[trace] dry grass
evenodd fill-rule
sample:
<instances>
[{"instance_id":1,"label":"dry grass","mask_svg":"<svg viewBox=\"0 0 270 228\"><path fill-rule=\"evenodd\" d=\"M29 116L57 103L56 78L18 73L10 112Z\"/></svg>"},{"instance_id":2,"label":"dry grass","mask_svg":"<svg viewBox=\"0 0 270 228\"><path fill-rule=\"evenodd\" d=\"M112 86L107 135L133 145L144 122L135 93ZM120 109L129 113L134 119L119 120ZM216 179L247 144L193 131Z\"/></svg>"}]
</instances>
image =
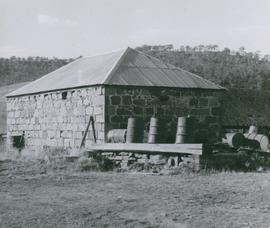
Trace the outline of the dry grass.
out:
<instances>
[{"instance_id":1,"label":"dry grass","mask_svg":"<svg viewBox=\"0 0 270 228\"><path fill-rule=\"evenodd\" d=\"M57 168L58 172L43 174L30 172L30 163L25 167L24 163L17 164L16 162L10 163L6 162L0 164L0 227L208 227L269 227L270 221L269 215L270 211L270 173L221 173L205 175L188 173L184 175L164 176L124 173L102 172L71 173ZM9 168L12 166L17 170Z\"/></svg>"}]
</instances>

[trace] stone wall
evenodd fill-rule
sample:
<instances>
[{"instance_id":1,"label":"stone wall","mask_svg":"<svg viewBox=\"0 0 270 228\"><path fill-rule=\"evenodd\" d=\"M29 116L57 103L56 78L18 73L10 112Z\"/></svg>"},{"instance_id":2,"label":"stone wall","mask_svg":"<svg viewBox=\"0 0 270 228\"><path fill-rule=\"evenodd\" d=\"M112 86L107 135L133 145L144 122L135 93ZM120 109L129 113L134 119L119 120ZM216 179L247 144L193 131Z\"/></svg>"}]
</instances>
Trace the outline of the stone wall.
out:
<instances>
[{"instance_id":1,"label":"stone wall","mask_svg":"<svg viewBox=\"0 0 270 228\"><path fill-rule=\"evenodd\" d=\"M157 110L157 117L163 118L167 125L167 142L173 143L175 139L177 116L190 116L188 124L188 135L187 142L199 143L216 141L219 137L220 129L220 92L207 90L178 89L162 88L111 86L104 87L92 87L25 96L7 98L7 152L18 151L13 145L14 141L14 137L24 135L25 145L24 149L29 153L40 152L47 147L52 147L68 149L75 149L79 147L90 116L93 115L95 120L95 128L98 143L103 142L107 133L110 129L123 128L127 128L127 121L129 117L143 117L146 130L149 126L149 122L155 110ZM93 141L93 133L90 127L86 140L86 146L89 146Z\"/></svg>"},{"instance_id":2,"label":"stone wall","mask_svg":"<svg viewBox=\"0 0 270 228\"><path fill-rule=\"evenodd\" d=\"M206 142L213 142L219 139L220 135L220 97L221 91L183 89L138 87L109 86L105 88L105 101L106 99L105 112L106 132L111 129L118 128L127 128L127 121L129 117L143 117L145 124L145 128L147 129L150 119L153 115L156 106L157 116L162 118L166 121L168 131L167 135L168 137L167 142L173 143L175 139L176 128L177 124L177 117L182 116L191 116L188 119L188 135L187 142L201 143Z\"/></svg>"},{"instance_id":3,"label":"stone wall","mask_svg":"<svg viewBox=\"0 0 270 228\"><path fill-rule=\"evenodd\" d=\"M79 147L90 116L93 115L95 120L95 127L97 139L97 142L102 142L104 139L104 103L105 99L104 94L104 88L100 87L88 87L90 88L85 88L62 91L33 95L10 98L7 98L7 148L8 152L17 150L13 145L13 136L24 135L25 143L25 149L29 152L33 153L38 150L42 150L44 146L66 148L77 148ZM93 140L93 133L90 126L86 141L86 146L90 144Z\"/></svg>"}]
</instances>

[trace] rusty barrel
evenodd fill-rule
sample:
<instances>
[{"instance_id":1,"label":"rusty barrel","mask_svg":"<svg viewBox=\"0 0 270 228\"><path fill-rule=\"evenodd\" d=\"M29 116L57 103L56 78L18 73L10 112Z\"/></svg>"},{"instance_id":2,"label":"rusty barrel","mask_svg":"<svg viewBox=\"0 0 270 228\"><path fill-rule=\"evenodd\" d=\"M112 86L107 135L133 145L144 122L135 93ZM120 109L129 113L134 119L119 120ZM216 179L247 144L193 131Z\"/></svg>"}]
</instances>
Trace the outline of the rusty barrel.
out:
<instances>
[{"instance_id":1,"label":"rusty barrel","mask_svg":"<svg viewBox=\"0 0 270 228\"><path fill-rule=\"evenodd\" d=\"M128 119L127 131L126 136L126 143L141 143L143 142L144 132L144 123L142 118L134 118L132 117Z\"/></svg>"},{"instance_id":2,"label":"rusty barrel","mask_svg":"<svg viewBox=\"0 0 270 228\"><path fill-rule=\"evenodd\" d=\"M109 131L107 135L107 141L110 143L125 143L126 141L127 130L125 129L113 129Z\"/></svg>"},{"instance_id":3,"label":"rusty barrel","mask_svg":"<svg viewBox=\"0 0 270 228\"><path fill-rule=\"evenodd\" d=\"M175 143L178 144L185 143L186 133L186 129L187 121L186 117L178 117L177 130L176 134L176 138Z\"/></svg>"},{"instance_id":4,"label":"rusty barrel","mask_svg":"<svg viewBox=\"0 0 270 228\"><path fill-rule=\"evenodd\" d=\"M245 146L246 140L245 141L245 136L241 133L237 132L235 133L227 133L226 135L227 143L231 146L237 148L242 147L240 146Z\"/></svg>"},{"instance_id":5,"label":"rusty barrel","mask_svg":"<svg viewBox=\"0 0 270 228\"><path fill-rule=\"evenodd\" d=\"M152 117L150 120L150 125L148 139L148 143L165 143L166 141L166 133L167 131L166 127L166 123L164 119Z\"/></svg>"},{"instance_id":6,"label":"rusty barrel","mask_svg":"<svg viewBox=\"0 0 270 228\"><path fill-rule=\"evenodd\" d=\"M256 149L260 149L260 143L256 140L246 138L246 144L245 142L246 145L245 146L249 148Z\"/></svg>"},{"instance_id":7,"label":"rusty barrel","mask_svg":"<svg viewBox=\"0 0 270 228\"><path fill-rule=\"evenodd\" d=\"M269 139L266 135L260 134L253 133L249 134L244 134L244 136L248 139L252 140L256 140L260 145L261 150L266 151L268 151L269 145Z\"/></svg>"}]
</instances>

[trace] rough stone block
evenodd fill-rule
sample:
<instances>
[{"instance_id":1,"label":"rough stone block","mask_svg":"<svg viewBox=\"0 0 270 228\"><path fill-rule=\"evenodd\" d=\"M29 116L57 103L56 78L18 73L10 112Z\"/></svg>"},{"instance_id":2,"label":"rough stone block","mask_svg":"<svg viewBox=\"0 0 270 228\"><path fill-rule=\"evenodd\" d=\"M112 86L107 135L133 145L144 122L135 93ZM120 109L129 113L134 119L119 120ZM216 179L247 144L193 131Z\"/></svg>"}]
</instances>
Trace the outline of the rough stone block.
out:
<instances>
[{"instance_id":1,"label":"rough stone block","mask_svg":"<svg viewBox=\"0 0 270 228\"><path fill-rule=\"evenodd\" d=\"M116 113L116 107L118 106L107 105L106 108L106 113L110 115L115 115Z\"/></svg>"},{"instance_id":2,"label":"rough stone block","mask_svg":"<svg viewBox=\"0 0 270 228\"><path fill-rule=\"evenodd\" d=\"M211 111L212 115L217 116L221 115L221 108L219 107L213 107Z\"/></svg>"},{"instance_id":3,"label":"rough stone block","mask_svg":"<svg viewBox=\"0 0 270 228\"><path fill-rule=\"evenodd\" d=\"M19 111L15 111L15 115L14 113L15 118L21 117L20 116L20 112Z\"/></svg>"},{"instance_id":4,"label":"rough stone block","mask_svg":"<svg viewBox=\"0 0 270 228\"><path fill-rule=\"evenodd\" d=\"M86 106L90 105L90 99L86 97L83 101L83 105Z\"/></svg>"},{"instance_id":5,"label":"rough stone block","mask_svg":"<svg viewBox=\"0 0 270 228\"><path fill-rule=\"evenodd\" d=\"M56 140L57 142L57 146L59 147L63 147L64 145L64 139L62 138L60 138Z\"/></svg>"},{"instance_id":6,"label":"rough stone block","mask_svg":"<svg viewBox=\"0 0 270 228\"><path fill-rule=\"evenodd\" d=\"M84 131L86 128L86 124L78 124L77 126L77 130L80 131Z\"/></svg>"},{"instance_id":7,"label":"rough stone block","mask_svg":"<svg viewBox=\"0 0 270 228\"><path fill-rule=\"evenodd\" d=\"M92 143L93 145L93 140L89 140L89 139L85 141L85 147L91 147Z\"/></svg>"},{"instance_id":8,"label":"rough stone block","mask_svg":"<svg viewBox=\"0 0 270 228\"><path fill-rule=\"evenodd\" d=\"M207 116L205 119L206 122L209 123L217 123L217 117L213 116Z\"/></svg>"},{"instance_id":9,"label":"rough stone block","mask_svg":"<svg viewBox=\"0 0 270 228\"><path fill-rule=\"evenodd\" d=\"M143 106L145 105L145 100L143 99L134 99L133 102L134 105L138 105Z\"/></svg>"},{"instance_id":10,"label":"rough stone block","mask_svg":"<svg viewBox=\"0 0 270 228\"><path fill-rule=\"evenodd\" d=\"M196 106L194 107L198 106L199 102L197 98L196 97L192 97L190 100L189 105L192 106Z\"/></svg>"},{"instance_id":11,"label":"rough stone block","mask_svg":"<svg viewBox=\"0 0 270 228\"><path fill-rule=\"evenodd\" d=\"M110 100L111 105L117 105L121 104L121 96L112 96L111 95Z\"/></svg>"},{"instance_id":12,"label":"rough stone block","mask_svg":"<svg viewBox=\"0 0 270 228\"><path fill-rule=\"evenodd\" d=\"M153 107L149 107L145 108L145 113L148 115L153 115L154 114L154 110Z\"/></svg>"},{"instance_id":13,"label":"rough stone block","mask_svg":"<svg viewBox=\"0 0 270 228\"><path fill-rule=\"evenodd\" d=\"M133 109L133 113L136 115L140 115L141 114L142 116L143 112L143 108L141 107L135 106Z\"/></svg>"},{"instance_id":14,"label":"rough stone block","mask_svg":"<svg viewBox=\"0 0 270 228\"><path fill-rule=\"evenodd\" d=\"M75 131L77 130L77 125L76 124L72 124L72 129L70 130Z\"/></svg>"},{"instance_id":15,"label":"rough stone block","mask_svg":"<svg viewBox=\"0 0 270 228\"><path fill-rule=\"evenodd\" d=\"M74 146L75 144L75 147L79 147L81 143L81 140L80 139L77 139L73 142L75 142Z\"/></svg>"},{"instance_id":16,"label":"rough stone block","mask_svg":"<svg viewBox=\"0 0 270 228\"><path fill-rule=\"evenodd\" d=\"M73 125L69 123L67 124L66 125L66 130L72 130L73 129Z\"/></svg>"},{"instance_id":17,"label":"rough stone block","mask_svg":"<svg viewBox=\"0 0 270 228\"><path fill-rule=\"evenodd\" d=\"M208 91L204 90L202 93L202 96L207 97L213 96L213 94L214 92L210 90L206 90Z\"/></svg>"},{"instance_id":18,"label":"rough stone block","mask_svg":"<svg viewBox=\"0 0 270 228\"><path fill-rule=\"evenodd\" d=\"M104 123L104 115L102 114L98 114L100 115L95 115L95 122L100 123Z\"/></svg>"},{"instance_id":19,"label":"rough stone block","mask_svg":"<svg viewBox=\"0 0 270 228\"><path fill-rule=\"evenodd\" d=\"M220 105L219 100L217 97L213 97L209 98L209 106L212 107L218 107Z\"/></svg>"},{"instance_id":20,"label":"rough stone block","mask_svg":"<svg viewBox=\"0 0 270 228\"><path fill-rule=\"evenodd\" d=\"M104 124L102 123L96 123L95 125L95 129L98 131L103 131L104 129L103 128Z\"/></svg>"},{"instance_id":21,"label":"rough stone block","mask_svg":"<svg viewBox=\"0 0 270 228\"><path fill-rule=\"evenodd\" d=\"M98 131L97 134L97 138L100 140L104 140L105 139L105 135L104 131Z\"/></svg>"},{"instance_id":22,"label":"rough stone block","mask_svg":"<svg viewBox=\"0 0 270 228\"><path fill-rule=\"evenodd\" d=\"M198 114L198 110L194 108L195 109L191 109L190 111L190 115L195 116Z\"/></svg>"},{"instance_id":23,"label":"rough stone block","mask_svg":"<svg viewBox=\"0 0 270 228\"><path fill-rule=\"evenodd\" d=\"M93 114L94 110L95 109L91 106L90 106L86 108L86 114L91 115Z\"/></svg>"},{"instance_id":24,"label":"rough stone block","mask_svg":"<svg viewBox=\"0 0 270 228\"><path fill-rule=\"evenodd\" d=\"M131 96L122 96L122 104L125 105L131 105L132 103L132 101Z\"/></svg>"},{"instance_id":25,"label":"rough stone block","mask_svg":"<svg viewBox=\"0 0 270 228\"><path fill-rule=\"evenodd\" d=\"M98 95L100 96L94 96L93 99L93 105L105 105L104 102L105 104L105 99L103 95Z\"/></svg>"},{"instance_id":26,"label":"rough stone block","mask_svg":"<svg viewBox=\"0 0 270 228\"><path fill-rule=\"evenodd\" d=\"M71 139L64 139L64 147L70 147L70 143Z\"/></svg>"},{"instance_id":27,"label":"rough stone block","mask_svg":"<svg viewBox=\"0 0 270 228\"><path fill-rule=\"evenodd\" d=\"M48 146L57 146L57 142L56 139L49 139L51 140L46 140L47 147Z\"/></svg>"},{"instance_id":28,"label":"rough stone block","mask_svg":"<svg viewBox=\"0 0 270 228\"><path fill-rule=\"evenodd\" d=\"M198 111L198 115L205 116L211 115L210 114L210 109L208 108L203 108L196 110Z\"/></svg>"},{"instance_id":29,"label":"rough stone block","mask_svg":"<svg viewBox=\"0 0 270 228\"><path fill-rule=\"evenodd\" d=\"M199 106L202 107L207 107L208 105L208 98L200 98L199 101Z\"/></svg>"},{"instance_id":30,"label":"rough stone block","mask_svg":"<svg viewBox=\"0 0 270 228\"><path fill-rule=\"evenodd\" d=\"M94 108L94 114L103 114L104 110L103 111L103 106L97 106L95 107Z\"/></svg>"},{"instance_id":31,"label":"rough stone block","mask_svg":"<svg viewBox=\"0 0 270 228\"><path fill-rule=\"evenodd\" d=\"M117 91L116 87L106 87L105 92L106 90L106 94L111 95L116 95L117 93Z\"/></svg>"},{"instance_id":32,"label":"rough stone block","mask_svg":"<svg viewBox=\"0 0 270 228\"><path fill-rule=\"evenodd\" d=\"M75 144L74 139L72 139L69 141L69 145L72 149L73 148Z\"/></svg>"},{"instance_id":33,"label":"rough stone block","mask_svg":"<svg viewBox=\"0 0 270 228\"><path fill-rule=\"evenodd\" d=\"M136 92L132 89L130 88L123 88L125 89L121 88L118 87L117 90L117 94L120 95L131 95L134 93L132 92Z\"/></svg>"},{"instance_id":34,"label":"rough stone block","mask_svg":"<svg viewBox=\"0 0 270 228\"><path fill-rule=\"evenodd\" d=\"M124 107L120 108L117 108L117 113L116 111L117 115L127 115L131 116L132 114L132 113L129 109L129 107Z\"/></svg>"}]
</instances>

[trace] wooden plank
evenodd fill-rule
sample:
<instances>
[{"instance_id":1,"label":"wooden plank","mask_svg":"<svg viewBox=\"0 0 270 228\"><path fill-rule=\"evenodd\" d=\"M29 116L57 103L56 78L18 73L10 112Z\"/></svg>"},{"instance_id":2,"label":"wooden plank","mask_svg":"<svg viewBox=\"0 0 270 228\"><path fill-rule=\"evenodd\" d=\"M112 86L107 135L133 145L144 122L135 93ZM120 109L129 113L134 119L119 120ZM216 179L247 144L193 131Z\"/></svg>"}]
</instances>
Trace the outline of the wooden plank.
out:
<instances>
[{"instance_id":1,"label":"wooden plank","mask_svg":"<svg viewBox=\"0 0 270 228\"><path fill-rule=\"evenodd\" d=\"M159 153L168 154L187 154L202 155L202 144L157 144L137 143L106 143L102 144L92 144L91 147L85 149L88 151L91 152L127 152L142 153L161 154Z\"/></svg>"}]
</instances>

